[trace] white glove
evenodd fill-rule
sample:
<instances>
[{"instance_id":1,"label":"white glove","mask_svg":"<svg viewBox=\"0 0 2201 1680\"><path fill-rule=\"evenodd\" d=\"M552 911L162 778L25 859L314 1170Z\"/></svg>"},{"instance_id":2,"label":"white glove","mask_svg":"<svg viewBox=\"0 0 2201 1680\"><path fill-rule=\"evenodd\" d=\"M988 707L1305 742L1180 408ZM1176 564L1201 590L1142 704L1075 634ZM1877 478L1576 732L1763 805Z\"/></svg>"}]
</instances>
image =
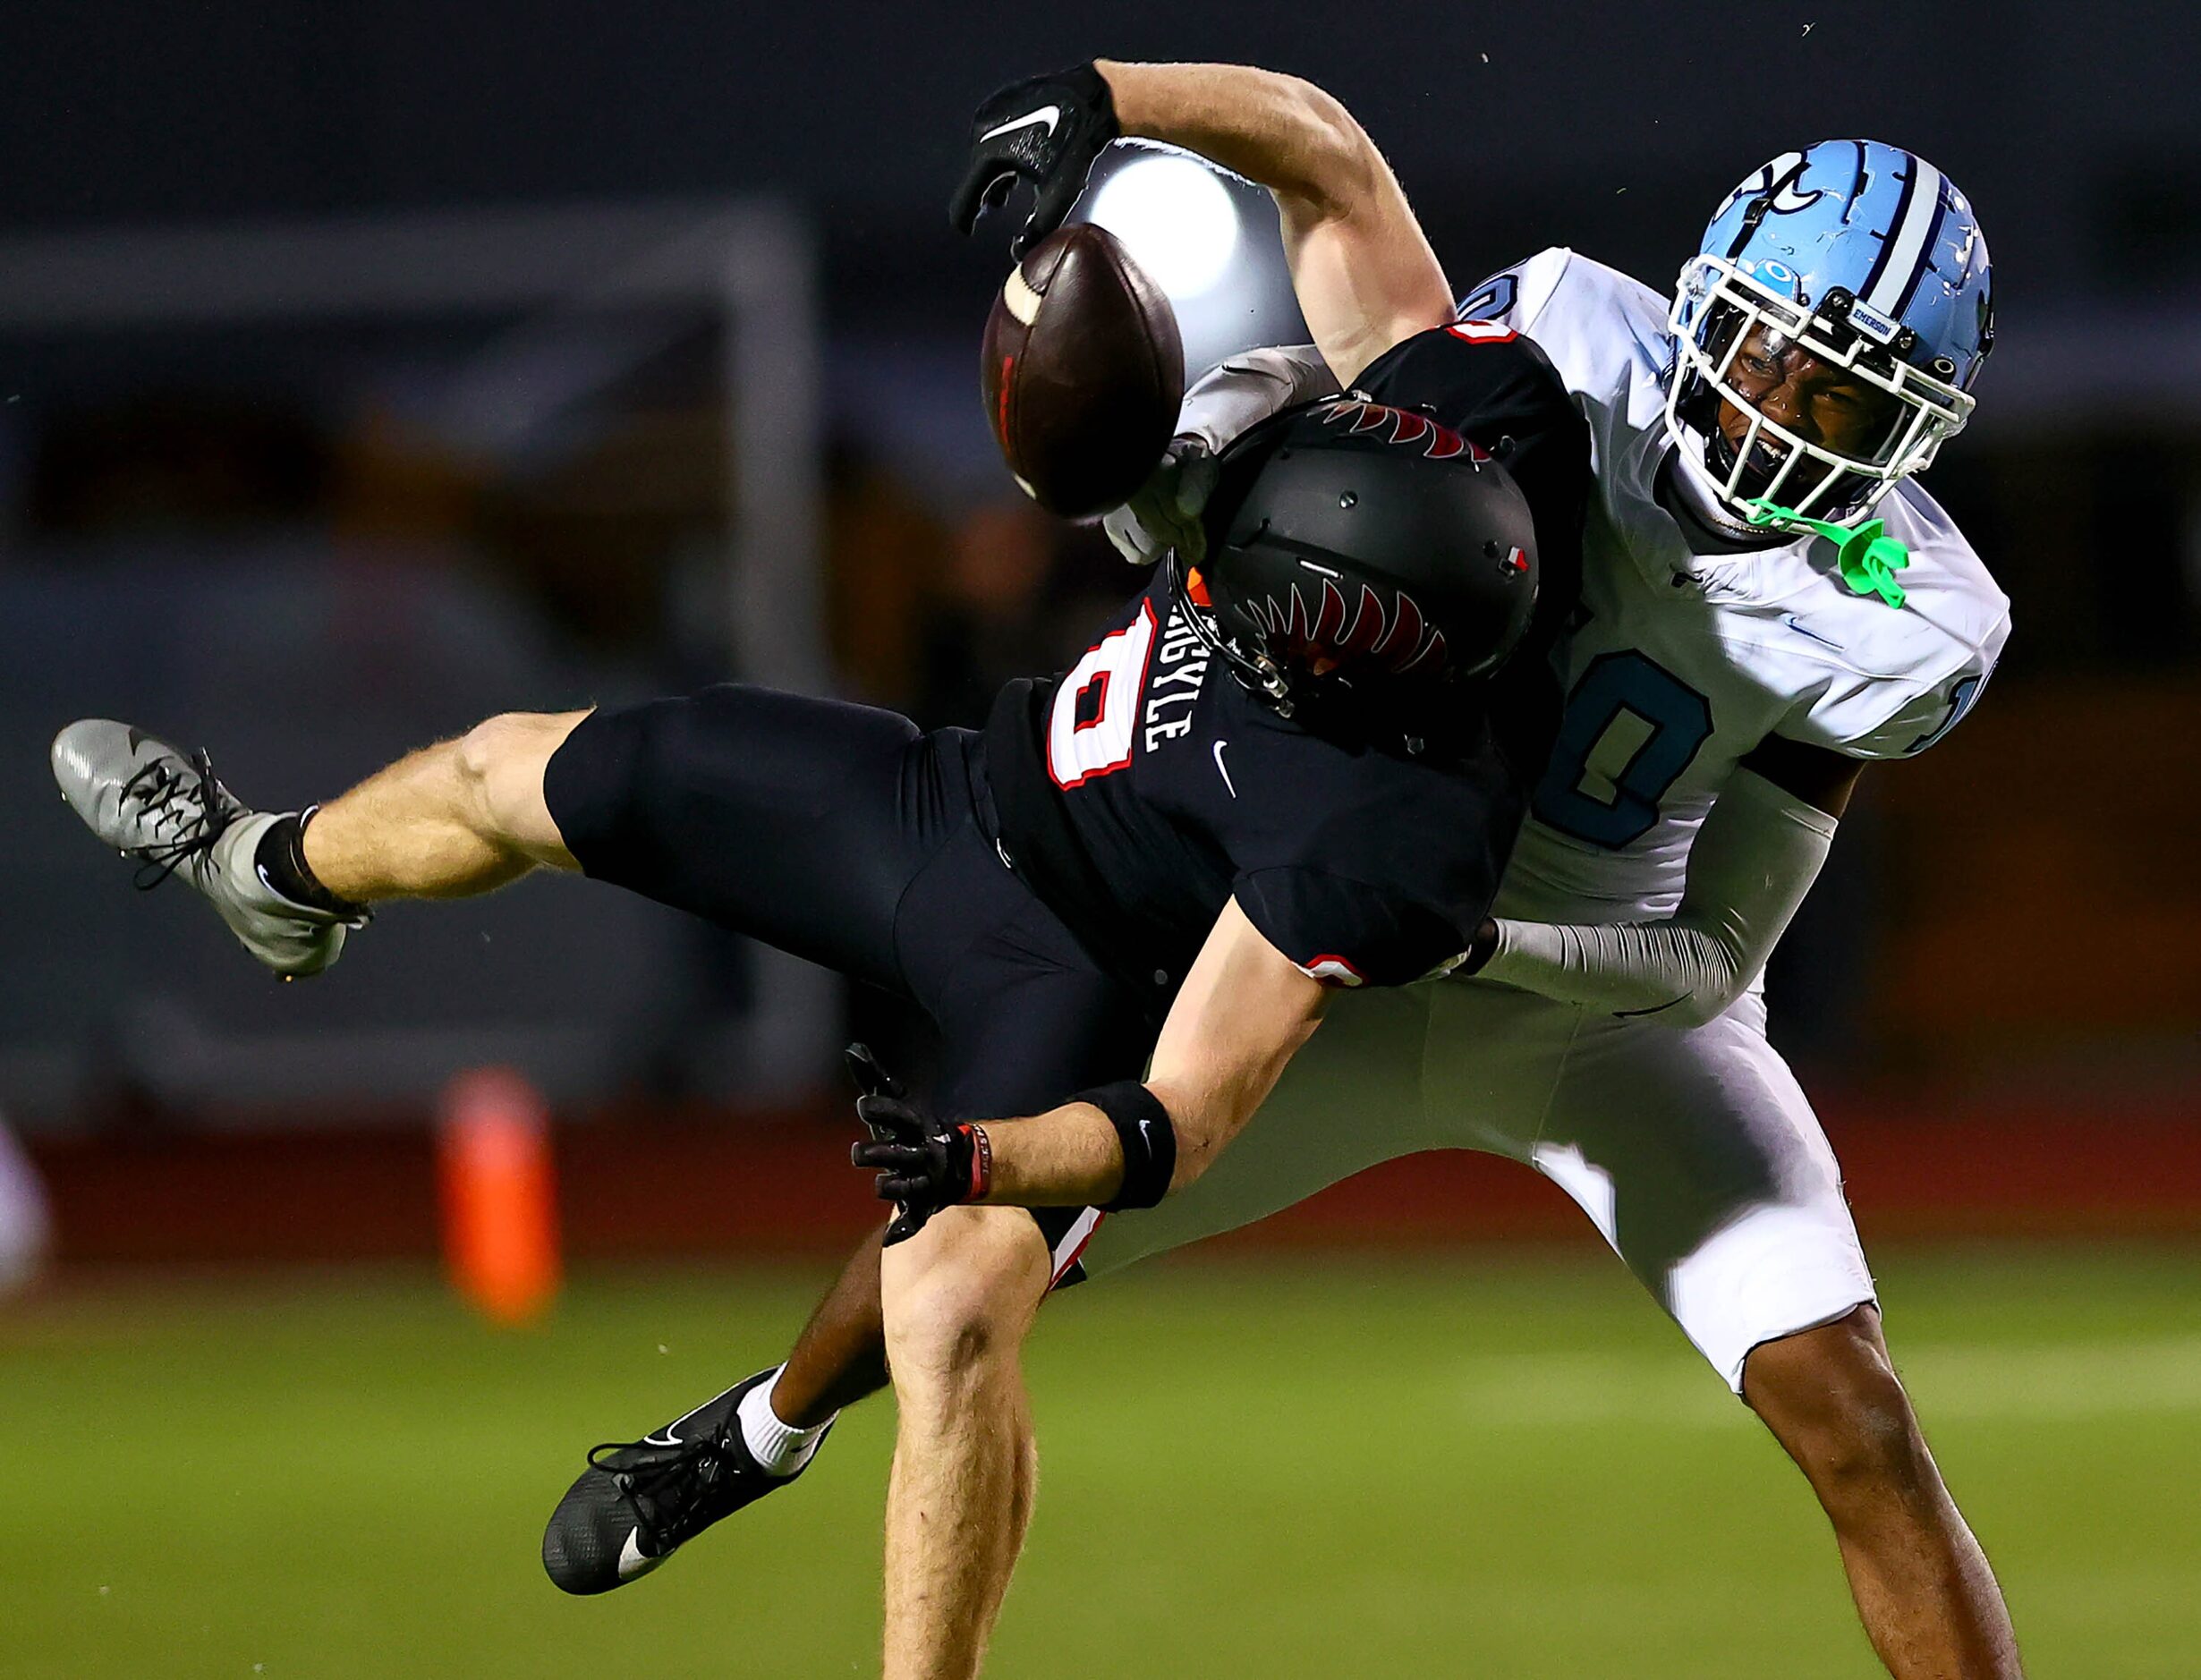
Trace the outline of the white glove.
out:
<instances>
[{"instance_id":1,"label":"white glove","mask_svg":"<svg viewBox=\"0 0 2201 1680\"><path fill-rule=\"evenodd\" d=\"M1204 559L1204 530L1200 516L1216 484L1219 464L1204 442L1196 437L1180 436L1170 440L1160 464L1128 502L1106 514L1102 522L1106 535L1128 564L1139 566L1153 565L1173 547L1187 564L1197 565Z\"/></svg>"}]
</instances>

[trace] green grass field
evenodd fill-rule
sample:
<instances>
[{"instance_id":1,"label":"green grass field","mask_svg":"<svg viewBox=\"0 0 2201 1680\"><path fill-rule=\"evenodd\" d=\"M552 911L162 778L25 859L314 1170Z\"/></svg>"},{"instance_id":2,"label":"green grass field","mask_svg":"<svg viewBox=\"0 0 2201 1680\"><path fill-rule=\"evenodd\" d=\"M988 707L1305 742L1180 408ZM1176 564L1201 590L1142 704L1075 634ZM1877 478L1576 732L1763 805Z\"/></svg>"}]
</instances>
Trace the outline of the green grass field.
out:
<instances>
[{"instance_id":1,"label":"green grass field","mask_svg":"<svg viewBox=\"0 0 2201 1680\"><path fill-rule=\"evenodd\" d=\"M1612 1263L1492 1255L1388 1265L1179 1266L1073 1293L1050 1310L1031 1358L1044 1452L1040 1513L989 1672L1001 1676L1833 1676L1878 1673L1851 1619L1831 1543L1800 1478ZM850 1415L806 1482L701 1540L662 1574L604 1600L566 1600L546 1583L535 1556L541 1523L591 1441L644 1431L777 1349L817 1280L781 1274L591 1277L541 1331L493 1335L419 1275L368 1274L69 1293L0 1313L0 1671L13 1676L813 1676L876 1672L878 1513L891 1421L884 1404ZM1891 1331L1947 1473L2003 1574L2037 1679L2201 1674L2201 1252L1974 1252L1882 1256Z\"/></svg>"}]
</instances>

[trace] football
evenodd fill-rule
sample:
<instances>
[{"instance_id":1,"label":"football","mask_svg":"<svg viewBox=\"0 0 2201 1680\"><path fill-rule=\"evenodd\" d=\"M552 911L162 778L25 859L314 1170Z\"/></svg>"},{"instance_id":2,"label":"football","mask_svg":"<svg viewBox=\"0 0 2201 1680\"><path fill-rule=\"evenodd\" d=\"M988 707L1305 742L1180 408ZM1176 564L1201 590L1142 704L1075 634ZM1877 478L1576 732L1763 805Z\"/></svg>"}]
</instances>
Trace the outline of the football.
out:
<instances>
[{"instance_id":1,"label":"football","mask_svg":"<svg viewBox=\"0 0 2201 1680\"><path fill-rule=\"evenodd\" d=\"M1096 515L1126 502L1158 464L1176 425L1183 394L1183 351L1177 323L1168 299L1107 229L1080 223L1057 231L1031 250L1007 280L991 310L982 341L982 386L987 412L1006 462L1020 486L1049 511L1072 519Z\"/></svg>"}]
</instances>

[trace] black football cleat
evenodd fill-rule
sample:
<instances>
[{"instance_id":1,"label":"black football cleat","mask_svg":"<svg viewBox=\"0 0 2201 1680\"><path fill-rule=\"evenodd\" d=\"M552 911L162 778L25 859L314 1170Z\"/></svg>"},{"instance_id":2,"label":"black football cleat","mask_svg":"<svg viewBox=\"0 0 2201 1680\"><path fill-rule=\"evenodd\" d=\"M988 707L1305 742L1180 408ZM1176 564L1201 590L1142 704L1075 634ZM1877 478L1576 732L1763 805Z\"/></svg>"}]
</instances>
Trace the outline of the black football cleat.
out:
<instances>
[{"instance_id":1,"label":"black football cleat","mask_svg":"<svg viewBox=\"0 0 2201 1680\"><path fill-rule=\"evenodd\" d=\"M757 1464L742 1436L735 1409L748 1391L776 1375L776 1367L758 1373L637 1442L601 1444L590 1451L588 1467L573 1484L554 1511L545 1532L541 1557L549 1579L566 1593L590 1595L608 1591L652 1571L682 1545L712 1524L801 1476L803 1470L776 1477Z\"/></svg>"}]
</instances>

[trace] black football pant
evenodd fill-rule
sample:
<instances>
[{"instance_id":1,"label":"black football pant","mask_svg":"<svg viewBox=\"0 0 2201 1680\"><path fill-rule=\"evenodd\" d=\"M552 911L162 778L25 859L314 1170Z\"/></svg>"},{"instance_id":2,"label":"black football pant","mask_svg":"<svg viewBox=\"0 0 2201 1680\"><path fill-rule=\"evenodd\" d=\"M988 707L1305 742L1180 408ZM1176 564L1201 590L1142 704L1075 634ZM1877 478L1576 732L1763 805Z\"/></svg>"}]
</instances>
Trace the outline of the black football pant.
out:
<instances>
[{"instance_id":1,"label":"black football pant","mask_svg":"<svg viewBox=\"0 0 2201 1680\"><path fill-rule=\"evenodd\" d=\"M1153 1005L1101 969L1064 924L1009 869L988 832L982 738L965 729L922 733L905 717L876 708L730 683L587 717L549 760L543 785L548 810L584 872L909 998L928 1014L941 1038L941 1073L932 1106L944 1119L998 1118L1038 1113L1092 1085L1141 1076L1159 1027ZM1062 1274L1094 1223L1082 1209L1034 1210Z\"/></svg>"}]
</instances>

